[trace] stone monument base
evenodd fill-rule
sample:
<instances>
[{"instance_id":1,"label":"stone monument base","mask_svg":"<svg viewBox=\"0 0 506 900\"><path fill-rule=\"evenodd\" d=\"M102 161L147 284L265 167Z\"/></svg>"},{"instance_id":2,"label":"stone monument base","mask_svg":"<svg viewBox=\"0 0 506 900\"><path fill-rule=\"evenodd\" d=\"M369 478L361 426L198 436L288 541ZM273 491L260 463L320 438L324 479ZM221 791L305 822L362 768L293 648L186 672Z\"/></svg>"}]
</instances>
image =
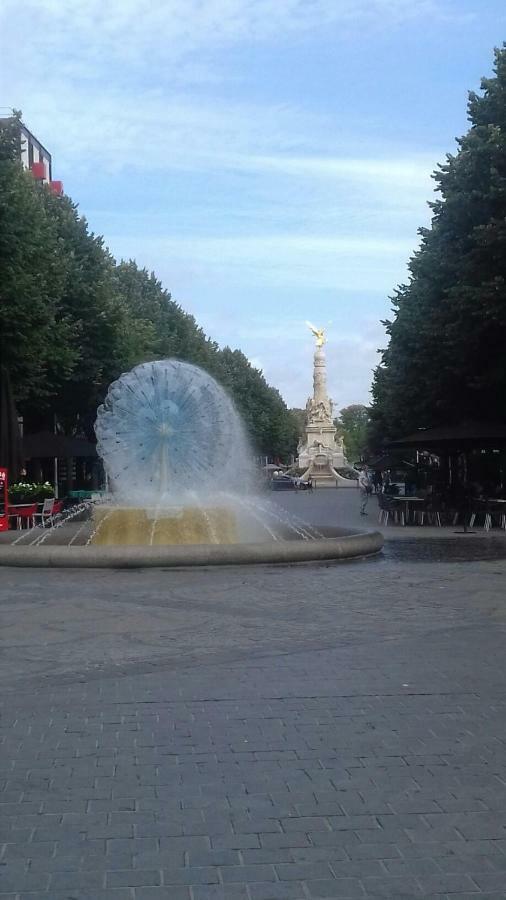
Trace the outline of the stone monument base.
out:
<instances>
[{"instance_id":1,"label":"stone monument base","mask_svg":"<svg viewBox=\"0 0 506 900\"><path fill-rule=\"evenodd\" d=\"M95 506L93 512L95 530L90 544L101 546L143 546L211 544L225 544L237 542L235 517L230 510L223 508L202 508L196 507L153 509L121 507Z\"/></svg>"}]
</instances>

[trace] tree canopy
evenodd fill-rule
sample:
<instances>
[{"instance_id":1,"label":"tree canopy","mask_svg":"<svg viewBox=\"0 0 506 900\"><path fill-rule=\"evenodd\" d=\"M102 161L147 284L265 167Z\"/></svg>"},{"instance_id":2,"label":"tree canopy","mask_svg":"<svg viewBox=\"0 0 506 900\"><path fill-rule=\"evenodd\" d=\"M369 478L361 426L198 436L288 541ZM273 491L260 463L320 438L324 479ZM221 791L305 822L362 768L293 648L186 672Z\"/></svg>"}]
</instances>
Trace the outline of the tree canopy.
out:
<instances>
[{"instance_id":1,"label":"tree canopy","mask_svg":"<svg viewBox=\"0 0 506 900\"><path fill-rule=\"evenodd\" d=\"M335 423L343 439L345 451L348 462L352 464L356 462L360 461L366 450L368 442L368 430L370 419L370 412L368 408L361 404L353 404L341 409Z\"/></svg>"},{"instance_id":2,"label":"tree canopy","mask_svg":"<svg viewBox=\"0 0 506 900\"><path fill-rule=\"evenodd\" d=\"M15 116L0 129L0 341L1 361L9 370L16 402L27 423L37 429L52 424L55 414L67 433L83 431L90 436L97 409L111 381L136 364L152 359L176 357L202 366L227 388L243 417L254 449L259 453L285 458L295 451L297 440L296 422L280 396L239 350L221 349L171 297L154 274L138 267L134 261L115 262L100 237L92 233L76 206L67 196L57 196L21 168Z\"/></svg>"},{"instance_id":3,"label":"tree canopy","mask_svg":"<svg viewBox=\"0 0 506 900\"><path fill-rule=\"evenodd\" d=\"M459 141L456 155L448 154L446 160L433 175L440 197L430 205L433 214L430 227L420 229L421 245L410 261L408 282L398 287L392 299L394 317L385 322L389 343L374 377L372 417L375 440L392 437L417 428L472 419L506 422L506 412L502 401L506 388L504 349L506 345L506 47L495 50L494 77L481 79L481 93L470 92L468 105L469 131Z\"/></svg>"}]
</instances>

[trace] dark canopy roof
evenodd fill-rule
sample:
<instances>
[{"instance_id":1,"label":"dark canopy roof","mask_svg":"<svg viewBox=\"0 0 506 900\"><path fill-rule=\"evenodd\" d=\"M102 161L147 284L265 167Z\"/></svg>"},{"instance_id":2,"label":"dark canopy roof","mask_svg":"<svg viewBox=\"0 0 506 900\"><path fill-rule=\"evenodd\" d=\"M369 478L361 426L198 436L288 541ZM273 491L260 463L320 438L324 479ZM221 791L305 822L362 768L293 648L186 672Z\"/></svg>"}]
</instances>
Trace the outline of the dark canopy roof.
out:
<instances>
[{"instance_id":1,"label":"dark canopy roof","mask_svg":"<svg viewBox=\"0 0 506 900\"><path fill-rule=\"evenodd\" d=\"M28 459L33 458L37 459L51 457L67 458L72 457L93 457L97 456L95 444L81 438L69 437L59 434L54 434L48 431L44 431L25 436L23 440L23 456Z\"/></svg>"},{"instance_id":2,"label":"dark canopy roof","mask_svg":"<svg viewBox=\"0 0 506 900\"><path fill-rule=\"evenodd\" d=\"M500 424L473 422L468 422L455 425L440 426L433 428L420 430L388 444L390 449L411 447L421 449L450 449L497 448L506 446L506 425Z\"/></svg>"},{"instance_id":3,"label":"dark canopy roof","mask_svg":"<svg viewBox=\"0 0 506 900\"><path fill-rule=\"evenodd\" d=\"M409 469L413 467L413 463L400 457L396 457L391 454L384 454L369 460L368 459L367 466L376 470L383 471L389 469Z\"/></svg>"}]
</instances>

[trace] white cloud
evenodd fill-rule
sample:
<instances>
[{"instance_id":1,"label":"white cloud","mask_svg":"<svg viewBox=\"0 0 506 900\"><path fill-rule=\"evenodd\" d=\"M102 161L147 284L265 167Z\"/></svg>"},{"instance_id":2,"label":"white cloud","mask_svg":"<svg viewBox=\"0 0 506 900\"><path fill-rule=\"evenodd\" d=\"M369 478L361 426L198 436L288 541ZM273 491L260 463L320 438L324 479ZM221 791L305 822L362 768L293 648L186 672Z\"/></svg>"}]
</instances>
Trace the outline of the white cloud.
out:
<instances>
[{"instance_id":1,"label":"white cloud","mask_svg":"<svg viewBox=\"0 0 506 900\"><path fill-rule=\"evenodd\" d=\"M241 283L271 288L288 287L310 289L315 293L327 290L370 291L389 291L397 281L405 276L405 263L413 247L413 237L397 239L364 234L356 237L280 234L212 238L191 237L187 238L169 237L157 239L136 236L126 239L120 235L110 236L110 245L114 254L125 258L134 257L143 265L156 268L158 274L167 274L167 281L180 301L184 303L187 296L195 296L206 284L216 291L220 288L233 287ZM175 284L170 272L179 272L180 284Z\"/></svg>"},{"instance_id":2,"label":"white cloud","mask_svg":"<svg viewBox=\"0 0 506 900\"><path fill-rule=\"evenodd\" d=\"M30 66L32 57L46 56L61 63L66 55L65 72L90 79L117 62L132 66L144 66L147 61L170 69L196 51L208 54L210 50L245 41L277 41L333 27L354 30L365 27L391 28L407 22L447 16L459 17L451 0L153 0L149 3L139 0L28 0L20 6L17 0L3 0L3 31L8 39L16 38L16 49L22 29L24 40L29 27L31 52L24 57L24 64Z\"/></svg>"},{"instance_id":3,"label":"white cloud","mask_svg":"<svg viewBox=\"0 0 506 900\"><path fill-rule=\"evenodd\" d=\"M260 45L276 47L332 32L337 42L347 36L354 40L373 30L387 31L415 22L425 23L459 14L454 0L147 0L0 0L0 73L4 102L23 109L27 124L53 152L56 175L84 186L98 171L123 192L122 211L114 215L105 195L102 210L83 209L116 255L131 256L156 271L182 304L193 310L212 337L245 349L292 404L303 404L311 386L311 344L287 320L288 303L278 316L254 315L244 292L263 289L275 308L280 296L305 292L317 306L323 292L372 292L385 297L405 274L405 262L416 241L416 231L432 188L429 176L442 152L422 154L395 145L379 146L368 133L367 153L353 129L367 131L367 122L354 122L347 109L346 128L333 103L316 109L295 97L277 102L256 91L246 67L228 62L236 51ZM345 332L342 321L328 347L330 387L339 405L367 398L370 370L376 361L376 345L382 343L380 326L348 318ZM203 190L193 202L178 197L179 205L168 211L156 208L156 229L153 214L135 206L130 191L137 178L191 182L227 178L227 188L212 199Z\"/></svg>"}]
</instances>

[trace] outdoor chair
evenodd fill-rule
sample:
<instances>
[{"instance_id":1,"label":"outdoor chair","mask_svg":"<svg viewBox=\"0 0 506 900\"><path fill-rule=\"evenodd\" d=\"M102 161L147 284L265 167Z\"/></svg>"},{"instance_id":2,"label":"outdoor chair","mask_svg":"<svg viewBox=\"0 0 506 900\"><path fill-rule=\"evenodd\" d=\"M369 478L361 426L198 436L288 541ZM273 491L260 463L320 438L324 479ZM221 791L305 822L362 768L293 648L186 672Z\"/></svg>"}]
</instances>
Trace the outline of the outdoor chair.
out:
<instances>
[{"instance_id":1,"label":"outdoor chair","mask_svg":"<svg viewBox=\"0 0 506 900\"><path fill-rule=\"evenodd\" d=\"M41 511L36 513L34 517L35 522L45 528L48 522L52 527L54 519L56 501L53 497L49 499L45 499ZM36 522L40 519L40 523Z\"/></svg>"},{"instance_id":2,"label":"outdoor chair","mask_svg":"<svg viewBox=\"0 0 506 900\"><path fill-rule=\"evenodd\" d=\"M383 493L378 494L379 515L378 519L379 523L387 526L389 521L390 515L392 518L395 523L404 525L404 512L402 508L397 505L394 499Z\"/></svg>"},{"instance_id":3,"label":"outdoor chair","mask_svg":"<svg viewBox=\"0 0 506 900\"><path fill-rule=\"evenodd\" d=\"M442 517L445 510L440 497L433 495L427 504L426 510L427 514L427 519L430 525L435 525L438 527L442 527Z\"/></svg>"},{"instance_id":4,"label":"outdoor chair","mask_svg":"<svg viewBox=\"0 0 506 900\"><path fill-rule=\"evenodd\" d=\"M407 509L409 513L411 513L413 521L413 524L423 526L425 523L426 517L429 521L429 504L427 500L423 504L417 503L410 506L408 499Z\"/></svg>"}]
</instances>

